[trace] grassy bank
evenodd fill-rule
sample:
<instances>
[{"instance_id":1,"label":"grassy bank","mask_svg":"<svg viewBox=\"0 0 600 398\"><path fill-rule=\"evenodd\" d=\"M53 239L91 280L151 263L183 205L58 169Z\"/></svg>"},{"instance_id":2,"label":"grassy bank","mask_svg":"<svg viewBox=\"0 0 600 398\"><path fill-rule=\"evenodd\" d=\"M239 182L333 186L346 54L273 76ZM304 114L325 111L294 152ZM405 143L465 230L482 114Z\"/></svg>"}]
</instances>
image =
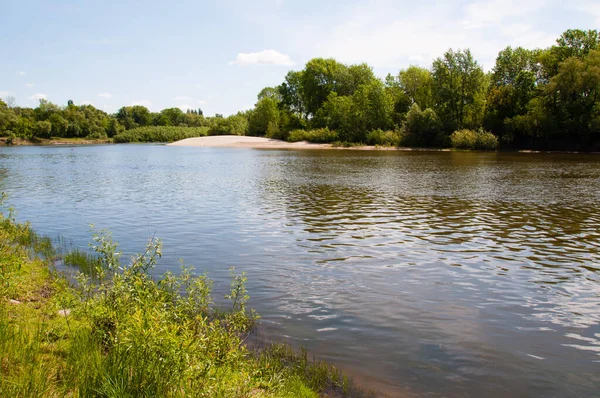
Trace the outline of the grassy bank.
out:
<instances>
[{"instance_id":1,"label":"grassy bank","mask_svg":"<svg viewBox=\"0 0 600 398\"><path fill-rule=\"evenodd\" d=\"M126 263L122 261L109 235L103 233L93 237L94 256L78 253L64 259L86 271L76 276L77 283L70 283L50 266L58 258L49 240L38 237L27 225L16 223L11 216L2 214L0 218L0 395L10 397L96 396L101 397L305 397L366 395L351 387L335 368L310 360L305 353L297 353L282 343L257 351L247 349L243 342L257 317L247 309L248 297L245 286L245 275L232 273L229 308L214 308L211 297L211 282L204 276L195 276L189 267L177 275L167 274L159 279L150 276L161 253L161 242L151 239L145 252Z\"/></svg>"}]
</instances>

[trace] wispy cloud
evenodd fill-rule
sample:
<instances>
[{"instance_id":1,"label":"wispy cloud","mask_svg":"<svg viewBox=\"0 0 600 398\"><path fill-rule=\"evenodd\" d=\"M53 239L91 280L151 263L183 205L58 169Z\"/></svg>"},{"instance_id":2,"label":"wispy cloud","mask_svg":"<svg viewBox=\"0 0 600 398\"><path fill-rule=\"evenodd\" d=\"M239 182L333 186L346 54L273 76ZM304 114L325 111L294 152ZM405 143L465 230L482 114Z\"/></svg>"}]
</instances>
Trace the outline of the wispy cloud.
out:
<instances>
[{"instance_id":1,"label":"wispy cloud","mask_svg":"<svg viewBox=\"0 0 600 398\"><path fill-rule=\"evenodd\" d=\"M196 102L200 105L205 105L209 103L205 100L203 100L201 99Z\"/></svg>"},{"instance_id":2,"label":"wispy cloud","mask_svg":"<svg viewBox=\"0 0 600 398\"><path fill-rule=\"evenodd\" d=\"M28 87L34 87L35 84L33 83L26 83L25 86Z\"/></svg>"},{"instance_id":3,"label":"wispy cloud","mask_svg":"<svg viewBox=\"0 0 600 398\"><path fill-rule=\"evenodd\" d=\"M29 97L30 100L40 100L44 99L45 100L47 99L47 95L42 93L37 93Z\"/></svg>"},{"instance_id":4,"label":"wispy cloud","mask_svg":"<svg viewBox=\"0 0 600 398\"><path fill-rule=\"evenodd\" d=\"M243 66L252 65L266 65L289 66L294 64L289 55L281 53L272 49L264 50L260 52L250 53L238 53L236 59L228 63L231 65L239 65Z\"/></svg>"},{"instance_id":5,"label":"wispy cloud","mask_svg":"<svg viewBox=\"0 0 600 398\"><path fill-rule=\"evenodd\" d=\"M104 93L100 93L96 96L103 98L108 99L112 97L112 94L105 92Z\"/></svg>"},{"instance_id":6,"label":"wispy cloud","mask_svg":"<svg viewBox=\"0 0 600 398\"><path fill-rule=\"evenodd\" d=\"M174 101L193 101L193 98L192 98L188 96L177 96L172 99Z\"/></svg>"},{"instance_id":7,"label":"wispy cloud","mask_svg":"<svg viewBox=\"0 0 600 398\"><path fill-rule=\"evenodd\" d=\"M18 71L17 74L21 76L25 76L27 74L23 71Z\"/></svg>"}]
</instances>

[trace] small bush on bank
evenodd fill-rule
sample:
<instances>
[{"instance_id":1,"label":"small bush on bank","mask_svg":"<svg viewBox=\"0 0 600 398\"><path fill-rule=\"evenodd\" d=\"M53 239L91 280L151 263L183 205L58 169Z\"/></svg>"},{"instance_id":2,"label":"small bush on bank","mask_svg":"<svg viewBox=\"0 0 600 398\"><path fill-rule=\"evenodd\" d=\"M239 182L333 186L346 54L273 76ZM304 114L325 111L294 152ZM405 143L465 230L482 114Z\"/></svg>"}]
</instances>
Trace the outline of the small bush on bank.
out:
<instances>
[{"instance_id":1,"label":"small bush on bank","mask_svg":"<svg viewBox=\"0 0 600 398\"><path fill-rule=\"evenodd\" d=\"M456 131L450 136L452 147L459 149L488 150L495 150L498 146L498 138L490 132L486 132L482 129L475 131L467 129Z\"/></svg>"},{"instance_id":2,"label":"small bush on bank","mask_svg":"<svg viewBox=\"0 0 600 398\"><path fill-rule=\"evenodd\" d=\"M287 138L288 142L292 142L307 141L313 143L331 143L340 139L336 131L330 130L327 128L319 128L321 129L305 130L294 130L289 133Z\"/></svg>"},{"instance_id":3,"label":"small bush on bank","mask_svg":"<svg viewBox=\"0 0 600 398\"><path fill-rule=\"evenodd\" d=\"M367 134L367 144L371 145L386 146L400 146L404 137L400 131L386 131L379 129L378 130L374 130Z\"/></svg>"},{"instance_id":4,"label":"small bush on bank","mask_svg":"<svg viewBox=\"0 0 600 398\"><path fill-rule=\"evenodd\" d=\"M146 126L125 131L114 136L114 143L157 142L172 142L188 138L207 136L209 129L208 127L186 127L164 126Z\"/></svg>"}]
</instances>

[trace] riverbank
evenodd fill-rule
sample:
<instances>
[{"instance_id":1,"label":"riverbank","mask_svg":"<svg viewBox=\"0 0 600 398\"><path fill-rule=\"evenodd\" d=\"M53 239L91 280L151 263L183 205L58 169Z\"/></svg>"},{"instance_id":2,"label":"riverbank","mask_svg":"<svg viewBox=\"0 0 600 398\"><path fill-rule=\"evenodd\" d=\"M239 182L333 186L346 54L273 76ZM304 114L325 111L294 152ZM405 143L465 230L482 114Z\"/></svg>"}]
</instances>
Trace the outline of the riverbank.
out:
<instances>
[{"instance_id":1,"label":"riverbank","mask_svg":"<svg viewBox=\"0 0 600 398\"><path fill-rule=\"evenodd\" d=\"M3 396L185 396L230 397L310 397L369 396L356 388L336 369L324 363L310 360L306 352L297 353L285 344L275 344L252 351L243 344L256 318L248 309L244 275L233 274L230 294L231 308L227 310L213 308L210 294L211 282L204 277L193 277L191 269L183 270L179 276L168 274L158 281L149 275L161 252L160 242L150 241L146 251L128 264L121 263L114 243L106 233L95 236L94 245L97 255L92 257L74 253L59 257L48 238L41 238L25 224L19 224L9 217L0 214L0 390ZM86 271L77 277L76 288L52 268L52 264L63 260Z\"/></svg>"}]
</instances>

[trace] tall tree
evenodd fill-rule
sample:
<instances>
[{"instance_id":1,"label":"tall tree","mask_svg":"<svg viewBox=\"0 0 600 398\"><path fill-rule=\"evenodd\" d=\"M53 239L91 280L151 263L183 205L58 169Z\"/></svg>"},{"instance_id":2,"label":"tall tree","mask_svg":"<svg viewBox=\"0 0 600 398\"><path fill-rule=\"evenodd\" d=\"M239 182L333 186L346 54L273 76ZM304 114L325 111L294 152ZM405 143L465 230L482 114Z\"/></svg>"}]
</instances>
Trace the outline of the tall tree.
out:
<instances>
[{"instance_id":1,"label":"tall tree","mask_svg":"<svg viewBox=\"0 0 600 398\"><path fill-rule=\"evenodd\" d=\"M482 124L485 101L485 94L487 83L486 77L481 67L474 59L469 49L455 52L451 49L444 54L444 56L433 61L433 90L437 113L441 118L447 132L463 128L477 128Z\"/></svg>"},{"instance_id":2,"label":"tall tree","mask_svg":"<svg viewBox=\"0 0 600 398\"><path fill-rule=\"evenodd\" d=\"M433 94L432 92L433 80L430 70L416 66L411 66L405 70L400 71L398 78L399 84L401 88L411 101L411 105L416 103L422 110L433 107Z\"/></svg>"}]
</instances>

